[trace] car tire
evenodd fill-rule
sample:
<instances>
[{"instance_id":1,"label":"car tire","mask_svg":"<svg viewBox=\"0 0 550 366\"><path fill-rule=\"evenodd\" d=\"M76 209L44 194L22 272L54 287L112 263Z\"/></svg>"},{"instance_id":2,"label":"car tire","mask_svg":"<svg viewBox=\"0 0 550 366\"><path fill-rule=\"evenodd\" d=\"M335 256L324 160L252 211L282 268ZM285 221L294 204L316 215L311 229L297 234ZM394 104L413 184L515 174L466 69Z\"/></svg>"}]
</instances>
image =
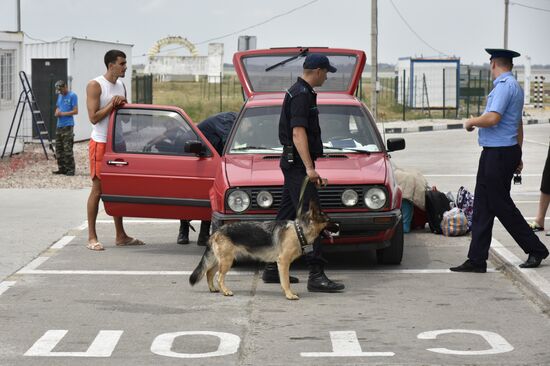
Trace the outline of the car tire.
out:
<instances>
[{"instance_id":1,"label":"car tire","mask_svg":"<svg viewBox=\"0 0 550 366\"><path fill-rule=\"evenodd\" d=\"M403 223L402 219L398 222L393 236L390 240L390 246L382 249L377 249L377 260L379 264L390 265L399 265L402 260L404 244L404 236Z\"/></svg>"}]
</instances>

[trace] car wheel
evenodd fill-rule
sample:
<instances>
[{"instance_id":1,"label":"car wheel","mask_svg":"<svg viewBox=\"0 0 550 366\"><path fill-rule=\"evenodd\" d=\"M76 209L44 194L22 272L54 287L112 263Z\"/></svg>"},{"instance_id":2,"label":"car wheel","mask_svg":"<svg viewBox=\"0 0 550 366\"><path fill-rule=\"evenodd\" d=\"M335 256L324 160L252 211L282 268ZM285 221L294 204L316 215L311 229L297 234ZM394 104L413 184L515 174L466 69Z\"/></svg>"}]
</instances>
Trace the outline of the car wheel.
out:
<instances>
[{"instance_id":1,"label":"car wheel","mask_svg":"<svg viewBox=\"0 0 550 366\"><path fill-rule=\"evenodd\" d=\"M392 265L397 265L401 263L403 254L404 240L403 222L402 219L397 223L397 226L393 236L390 241L390 246L382 249L377 249L377 260L379 264Z\"/></svg>"}]
</instances>

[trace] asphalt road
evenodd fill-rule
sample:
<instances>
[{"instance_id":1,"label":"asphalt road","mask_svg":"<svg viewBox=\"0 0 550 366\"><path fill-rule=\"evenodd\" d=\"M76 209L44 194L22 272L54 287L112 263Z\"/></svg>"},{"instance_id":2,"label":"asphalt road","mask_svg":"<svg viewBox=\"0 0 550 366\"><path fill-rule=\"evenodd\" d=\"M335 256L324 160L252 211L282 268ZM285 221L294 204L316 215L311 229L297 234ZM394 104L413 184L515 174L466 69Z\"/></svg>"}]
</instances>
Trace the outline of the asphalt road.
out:
<instances>
[{"instance_id":1,"label":"asphalt road","mask_svg":"<svg viewBox=\"0 0 550 366\"><path fill-rule=\"evenodd\" d=\"M333 279L346 283L346 292L339 294L308 293L306 289L307 271L301 262L294 264L291 272L302 281L293 287L301 297L299 301L286 301L278 285L264 284L260 279L261 267L253 263L238 264L228 277L227 284L236 296L230 297L209 293L204 280L191 288L188 283L188 276L200 259L203 249L193 244L182 246L175 244L178 225L177 221L145 220L126 220L127 232L147 242L146 247L114 247L112 221L103 214L99 223L99 234L107 249L104 253L85 250L87 231L72 222L59 231L59 242L43 244L44 251L36 250L35 259L0 282L0 365L356 365L379 364L420 365L433 364L456 365L545 365L550 363L550 318L510 276L492 262L488 274L449 273L448 267L462 262L467 252L469 237L448 238L424 232L406 234L404 260L401 266L378 266L373 253L332 254L327 272ZM420 169L431 183L444 191L455 191L462 185L473 189L478 153L474 135L452 130L439 132L406 134L407 149L391 154L399 167ZM534 216L542 168L546 154L550 125L525 126L526 142L524 150L524 183L512 189L524 216ZM494 233L504 245L513 245L498 223Z\"/></svg>"}]
</instances>

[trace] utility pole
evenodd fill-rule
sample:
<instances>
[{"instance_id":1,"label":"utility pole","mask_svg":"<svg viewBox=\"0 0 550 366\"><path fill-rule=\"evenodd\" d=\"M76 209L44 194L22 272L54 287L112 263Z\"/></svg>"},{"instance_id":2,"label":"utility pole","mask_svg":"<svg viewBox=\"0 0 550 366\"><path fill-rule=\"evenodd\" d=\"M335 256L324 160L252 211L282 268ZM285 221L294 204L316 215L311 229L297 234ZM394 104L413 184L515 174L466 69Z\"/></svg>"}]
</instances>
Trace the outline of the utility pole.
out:
<instances>
[{"instance_id":1,"label":"utility pole","mask_svg":"<svg viewBox=\"0 0 550 366\"><path fill-rule=\"evenodd\" d=\"M17 10L17 32L21 32L21 5L20 0L17 0L17 6L16 4Z\"/></svg>"},{"instance_id":2,"label":"utility pole","mask_svg":"<svg viewBox=\"0 0 550 366\"><path fill-rule=\"evenodd\" d=\"M505 0L505 9L504 28L504 49L508 49L508 33L509 13L509 0Z\"/></svg>"},{"instance_id":3,"label":"utility pole","mask_svg":"<svg viewBox=\"0 0 550 366\"><path fill-rule=\"evenodd\" d=\"M378 35L377 18L377 0L371 0L371 90L371 111L374 117L375 121L377 120L377 100L378 78L377 55L377 39Z\"/></svg>"}]
</instances>

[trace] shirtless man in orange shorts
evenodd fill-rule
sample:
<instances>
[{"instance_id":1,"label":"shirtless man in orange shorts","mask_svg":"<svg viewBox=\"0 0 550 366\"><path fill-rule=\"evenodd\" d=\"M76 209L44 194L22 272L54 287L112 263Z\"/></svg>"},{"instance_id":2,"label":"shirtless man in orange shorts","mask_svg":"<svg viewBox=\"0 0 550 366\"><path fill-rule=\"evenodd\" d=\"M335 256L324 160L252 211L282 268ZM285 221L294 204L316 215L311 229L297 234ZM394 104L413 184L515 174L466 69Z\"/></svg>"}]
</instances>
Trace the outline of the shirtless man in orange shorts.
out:
<instances>
[{"instance_id":1,"label":"shirtless man in orange shorts","mask_svg":"<svg viewBox=\"0 0 550 366\"><path fill-rule=\"evenodd\" d=\"M126 88L120 78L124 77L127 68L126 63L126 56L121 50L110 50L104 55L104 60L107 70L105 74L90 81L87 86L87 108L90 122L94 124L89 145L90 173L92 180L92 187L87 204L88 227L89 233L87 248L96 251L104 250L103 246L98 240L96 229L96 223L100 198L102 193L100 175L100 171L106 145L109 116L112 110L126 103ZM117 246L140 245L145 244L138 239L129 237L124 230L122 217L114 217L116 235L115 242Z\"/></svg>"}]
</instances>

